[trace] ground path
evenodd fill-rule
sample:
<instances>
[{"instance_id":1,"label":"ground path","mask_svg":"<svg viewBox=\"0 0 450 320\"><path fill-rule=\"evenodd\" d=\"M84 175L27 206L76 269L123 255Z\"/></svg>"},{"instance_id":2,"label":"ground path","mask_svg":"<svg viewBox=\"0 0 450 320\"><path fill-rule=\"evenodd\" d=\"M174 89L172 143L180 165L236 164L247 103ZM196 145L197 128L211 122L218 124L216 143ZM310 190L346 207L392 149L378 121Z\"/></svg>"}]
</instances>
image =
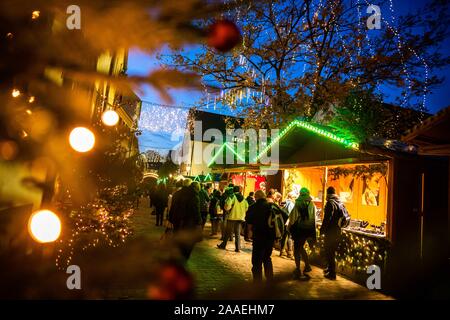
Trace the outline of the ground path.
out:
<instances>
[{"instance_id":1,"label":"ground path","mask_svg":"<svg viewBox=\"0 0 450 320\"><path fill-rule=\"evenodd\" d=\"M188 268L196 278L196 296L201 299L207 299L216 298L218 293L227 293L226 298L255 298L254 290L250 293L248 288L253 288L251 270L251 252L252 246L251 242L240 241L243 247L240 253L234 252L234 242L229 242L226 251L215 248L219 241L218 237L209 237L210 228L209 223L205 226L204 240L197 244L188 263ZM279 257L279 251L274 250L272 257L275 275L285 275L276 290L271 291L269 295L261 295L256 297L282 299L389 299L391 298L378 292L370 290L345 278L338 276L336 282L324 278L322 269L313 266L309 281L300 281L292 280L290 276L294 267L294 260ZM141 208L133 215L132 219L135 235L142 235L158 240L165 228L155 226L155 216L151 215L146 201L141 201ZM127 298L143 298L145 294L145 288L128 289L126 294Z\"/></svg>"}]
</instances>

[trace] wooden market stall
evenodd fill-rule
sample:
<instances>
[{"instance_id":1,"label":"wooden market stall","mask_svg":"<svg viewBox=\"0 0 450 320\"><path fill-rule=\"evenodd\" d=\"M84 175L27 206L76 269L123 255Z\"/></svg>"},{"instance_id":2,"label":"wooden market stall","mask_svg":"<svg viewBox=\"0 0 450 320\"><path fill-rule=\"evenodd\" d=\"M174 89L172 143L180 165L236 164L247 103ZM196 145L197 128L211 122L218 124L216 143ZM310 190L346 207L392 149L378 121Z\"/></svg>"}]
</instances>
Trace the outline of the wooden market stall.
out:
<instances>
[{"instance_id":1,"label":"wooden market stall","mask_svg":"<svg viewBox=\"0 0 450 320\"><path fill-rule=\"evenodd\" d=\"M383 289L392 292L398 292L411 286L411 279L419 275L424 246L421 231L421 215L429 208L435 212L447 209L448 199L443 191L431 185L447 183L448 171L448 163L439 158L428 157L425 159L417 154L417 148L407 143L379 139L363 144L340 137L324 127L301 121L297 121L294 125L290 125L271 146L279 149L278 171L275 175L267 176L267 188L278 188L285 196L290 192L298 192L301 187L308 187L318 209L317 225L320 226L325 199L325 190L330 185L336 188L338 195L345 204L352 218L350 226L344 229L342 240L337 253L337 262L338 272L364 285L368 276L367 269L370 265L378 265L382 270ZM213 170L240 172L263 172L266 165L254 164L218 166ZM323 248L323 241L321 237L316 247L311 250L312 260L317 264L321 264L320 254ZM422 181L425 173L428 177L427 182ZM434 190L425 194L424 189ZM268 147L261 152L268 152Z\"/></svg>"}]
</instances>

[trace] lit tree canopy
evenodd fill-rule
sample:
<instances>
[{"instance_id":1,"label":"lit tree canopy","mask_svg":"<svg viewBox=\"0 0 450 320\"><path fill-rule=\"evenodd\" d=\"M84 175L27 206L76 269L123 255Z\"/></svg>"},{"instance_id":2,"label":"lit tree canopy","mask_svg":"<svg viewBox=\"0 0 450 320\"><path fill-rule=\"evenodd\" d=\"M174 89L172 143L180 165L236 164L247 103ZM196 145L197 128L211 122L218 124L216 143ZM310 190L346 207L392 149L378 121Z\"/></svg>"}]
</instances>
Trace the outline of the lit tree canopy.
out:
<instances>
[{"instance_id":1,"label":"lit tree canopy","mask_svg":"<svg viewBox=\"0 0 450 320\"><path fill-rule=\"evenodd\" d=\"M447 33L448 17L447 3L443 1L433 1L419 11L428 15L413 13L403 16L395 16L390 1L382 1L381 30L369 30L365 24L370 15L366 13L370 3L366 1L259 0L247 2L236 8L232 8L227 12L230 19L236 19L243 33L243 45L228 53L221 54L208 47L192 51L182 51L165 58L171 65L203 74L205 85L223 90L217 100L236 109L240 115L246 116L246 123L254 126L275 125L289 121L293 117L302 116L311 117L319 110L332 104L339 104L354 87L373 89L381 85L393 87L400 92L399 103L403 106L416 103L423 109L425 105L424 95L442 80L432 74L432 70L448 64L449 59L436 52Z\"/></svg>"}]
</instances>

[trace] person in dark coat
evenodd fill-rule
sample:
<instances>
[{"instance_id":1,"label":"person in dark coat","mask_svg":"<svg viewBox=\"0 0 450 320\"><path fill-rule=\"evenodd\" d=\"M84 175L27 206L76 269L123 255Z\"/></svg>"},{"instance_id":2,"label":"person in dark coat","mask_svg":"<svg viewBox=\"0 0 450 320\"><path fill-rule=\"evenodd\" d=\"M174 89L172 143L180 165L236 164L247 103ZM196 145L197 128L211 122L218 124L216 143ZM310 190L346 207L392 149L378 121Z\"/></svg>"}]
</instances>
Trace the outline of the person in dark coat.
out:
<instances>
[{"instance_id":1,"label":"person in dark coat","mask_svg":"<svg viewBox=\"0 0 450 320\"><path fill-rule=\"evenodd\" d=\"M273 267L271 257L272 252L275 239L275 234L269 226L268 221L271 214L271 205L267 202L265 194L262 190L259 190L255 193L256 203L249 207L245 219L253 235L252 262L252 269L253 279L256 283L262 280L262 270L264 265L264 273L267 281L271 281L273 278Z\"/></svg>"},{"instance_id":2,"label":"person in dark coat","mask_svg":"<svg viewBox=\"0 0 450 320\"><path fill-rule=\"evenodd\" d=\"M246 222L244 220L243 226L244 240L248 242L252 242L251 241L249 234L249 228ZM249 206L253 205L255 203L254 192L250 192L246 199Z\"/></svg>"},{"instance_id":3,"label":"person in dark coat","mask_svg":"<svg viewBox=\"0 0 450 320\"><path fill-rule=\"evenodd\" d=\"M310 195L310 191L306 188L301 188L299 197L296 199L294 207L289 217L289 230L294 242L294 253L296 268L294 271L294 279L300 279L302 275L300 268L300 258L303 259L305 266L303 271L304 275L312 270L310 265L308 256L304 246L307 241L311 249L312 249L316 241L316 225L315 220L316 212L316 208Z\"/></svg>"},{"instance_id":4,"label":"person in dark coat","mask_svg":"<svg viewBox=\"0 0 450 320\"><path fill-rule=\"evenodd\" d=\"M339 198L336 194L335 188L330 186L327 190L327 202L324 211L324 216L320 232L324 237L324 247L326 264L326 268L324 271L324 276L331 280L336 280L336 268L335 257L341 236L341 229L338 224L340 216L340 205L342 205Z\"/></svg>"},{"instance_id":5,"label":"person in dark coat","mask_svg":"<svg viewBox=\"0 0 450 320\"><path fill-rule=\"evenodd\" d=\"M246 199L249 205L250 206L255 203L254 192L250 192Z\"/></svg>"},{"instance_id":6,"label":"person in dark coat","mask_svg":"<svg viewBox=\"0 0 450 320\"><path fill-rule=\"evenodd\" d=\"M214 190L210 201L209 212L211 223L212 230L211 231L211 236L213 236L217 235L219 227L220 222L222 217L222 210L220 206L221 192L218 190Z\"/></svg>"},{"instance_id":7,"label":"person in dark coat","mask_svg":"<svg viewBox=\"0 0 450 320\"><path fill-rule=\"evenodd\" d=\"M160 184L157 189L154 196L154 200L153 202L155 207L156 215L156 226L162 226L163 224L163 219L164 211L167 206L168 200L168 195L165 188L164 184Z\"/></svg>"},{"instance_id":8,"label":"person in dark coat","mask_svg":"<svg viewBox=\"0 0 450 320\"><path fill-rule=\"evenodd\" d=\"M210 201L210 197L209 193L210 185L203 185L199 193L200 203L200 207L202 219L202 227L203 229L206 223L209 210Z\"/></svg>"},{"instance_id":9,"label":"person in dark coat","mask_svg":"<svg viewBox=\"0 0 450 320\"><path fill-rule=\"evenodd\" d=\"M200 186L198 182L193 182L189 179L186 179L182 188L174 194L172 201L171 209L169 213L169 221L173 226L174 235L187 235L188 237L179 243L181 253L185 260L188 260L196 242L198 241L197 238L200 235L202 223L202 218L200 212L200 200L199 198Z\"/></svg>"}]
</instances>

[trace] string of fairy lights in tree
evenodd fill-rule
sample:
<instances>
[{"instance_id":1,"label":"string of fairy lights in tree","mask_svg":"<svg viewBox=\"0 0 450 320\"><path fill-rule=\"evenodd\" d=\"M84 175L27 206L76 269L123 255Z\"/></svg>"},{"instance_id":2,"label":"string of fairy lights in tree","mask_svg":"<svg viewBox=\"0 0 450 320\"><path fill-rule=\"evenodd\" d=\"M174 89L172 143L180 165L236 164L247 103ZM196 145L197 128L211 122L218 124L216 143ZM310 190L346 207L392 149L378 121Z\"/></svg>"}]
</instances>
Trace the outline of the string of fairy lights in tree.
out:
<instances>
[{"instance_id":1,"label":"string of fairy lights in tree","mask_svg":"<svg viewBox=\"0 0 450 320\"><path fill-rule=\"evenodd\" d=\"M427 83L428 85L429 74L428 65L424 59L413 49L409 46L402 43L401 37L394 25L395 20L394 15L394 11L393 4L392 0L388 0L390 1L389 7L391 14L391 24L382 14L379 18L385 23L387 27L395 36L397 40L397 50L401 56L403 71L407 80L408 84L408 90L411 91L412 87L412 83L410 74L405 66L403 52L402 48L404 47L414 55L419 62L420 60L424 67L424 79L425 79L423 92L422 97L422 106L420 111L424 112L426 109L426 96L428 89ZM370 6L370 3L366 0L364 0L367 6ZM406 94L403 98L406 99ZM402 105L404 104L402 101Z\"/></svg>"},{"instance_id":2,"label":"string of fairy lights in tree","mask_svg":"<svg viewBox=\"0 0 450 320\"><path fill-rule=\"evenodd\" d=\"M237 66L236 71L248 75L255 87L247 86L227 88L227 83L221 83L222 89L210 91L204 83L204 97L195 105L200 109L223 113L233 113L241 107L249 107L264 113L270 109L272 102L266 92L266 86L270 81L270 74L266 76L253 67L248 60L252 57L245 56L246 43L244 43L242 51L233 53L231 56L238 60L231 63ZM293 51L292 61L295 61L295 57L303 49L310 58L309 62L303 62L303 73L312 72L314 76L309 91L310 100L306 107L306 114L309 114L320 76L319 72L324 68L321 61L316 52L312 50L310 43L306 43ZM185 118L185 113L181 111L161 111L156 118L144 112L142 124L146 127L158 131L168 127L170 120L175 119L175 128L179 131L183 126L184 120L178 121ZM358 19L357 30L358 34L365 33L365 37L357 37L357 44L356 55L361 56L363 46L368 46L368 51L373 57L374 49L369 36L370 31L365 28L365 20L361 13L361 9L366 7L358 0L356 4L356 10ZM408 85L406 90L402 94L401 107L405 104L412 88L412 81L403 57L403 46L400 35L396 30L383 16L382 19L394 34L397 45L397 51L401 57L402 70ZM337 28L335 29L344 53L348 58L352 70L356 70L354 62L358 58L354 56L348 48L338 26L333 22ZM321 22L325 13L324 2L321 0L311 4L313 9L313 26ZM237 24L249 24L239 8L233 17ZM356 88L360 83L359 74L349 74L349 84ZM428 69L426 64L412 48L406 48L425 64L425 79L428 80ZM392 25L395 23L395 15L392 0L389 0L389 6ZM422 109L426 108L426 86L423 97ZM335 4L331 2L331 16L335 15L334 8ZM323 34L317 34L316 41L320 41ZM376 79L376 89L380 86L379 79ZM270 37L269 31L265 30L266 37ZM305 23L304 15L301 20ZM257 84L256 79L261 79ZM366 0L366 5L370 5Z\"/></svg>"}]
</instances>

